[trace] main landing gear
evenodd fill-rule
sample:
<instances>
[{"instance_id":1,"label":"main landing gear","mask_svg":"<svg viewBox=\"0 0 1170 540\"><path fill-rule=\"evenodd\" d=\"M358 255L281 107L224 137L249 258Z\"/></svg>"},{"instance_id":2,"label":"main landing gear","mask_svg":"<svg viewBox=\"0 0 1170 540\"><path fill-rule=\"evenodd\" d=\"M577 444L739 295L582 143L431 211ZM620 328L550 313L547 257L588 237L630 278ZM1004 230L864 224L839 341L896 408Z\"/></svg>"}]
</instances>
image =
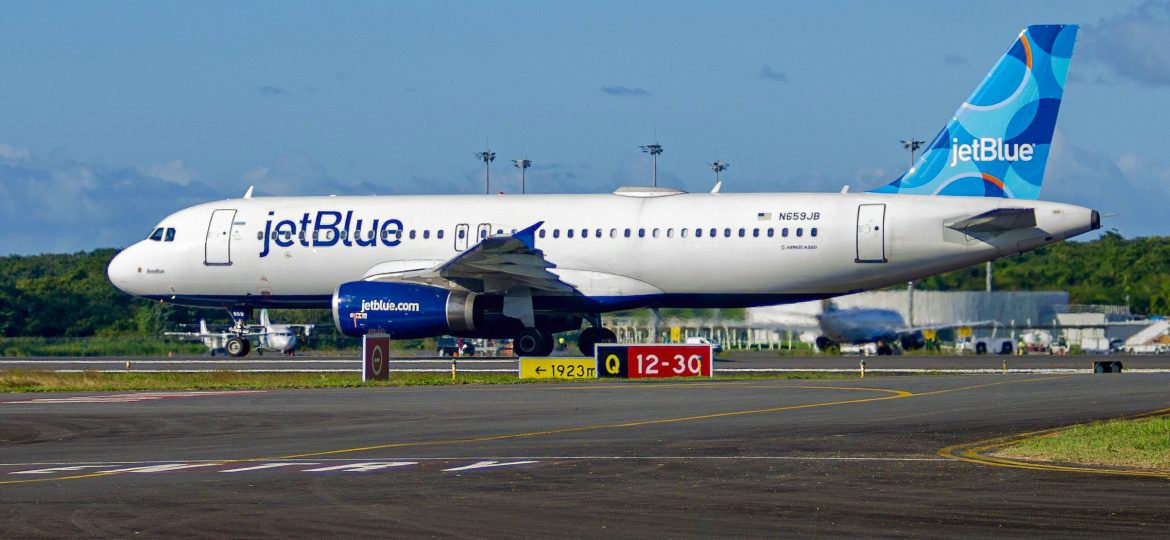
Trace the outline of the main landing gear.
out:
<instances>
[{"instance_id":1,"label":"main landing gear","mask_svg":"<svg viewBox=\"0 0 1170 540\"><path fill-rule=\"evenodd\" d=\"M525 328L513 338L513 347L514 353L518 356L548 356L554 350L554 342L552 334L536 328Z\"/></svg>"},{"instance_id":2,"label":"main landing gear","mask_svg":"<svg viewBox=\"0 0 1170 540\"><path fill-rule=\"evenodd\" d=\"M582 331L578 338L578 346L582 355L587 356L593 356L595 351L595 345L599 343L616 343L617 339L615 333L610 329L598 326L593 326Z\"/></svg>"}]
</instances>

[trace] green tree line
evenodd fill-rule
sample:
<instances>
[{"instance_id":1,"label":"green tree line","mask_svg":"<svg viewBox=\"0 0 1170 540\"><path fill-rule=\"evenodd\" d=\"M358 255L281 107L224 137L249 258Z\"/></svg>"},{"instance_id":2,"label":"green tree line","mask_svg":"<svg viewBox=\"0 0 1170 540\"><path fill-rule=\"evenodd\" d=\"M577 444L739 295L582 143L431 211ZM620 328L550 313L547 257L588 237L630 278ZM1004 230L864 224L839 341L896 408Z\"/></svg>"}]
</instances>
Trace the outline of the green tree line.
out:
<instances>
[{"instance_id":1,"label":"green tree line","mask_svg":"<svg viewBox=\"0 0 1170 540\"><path fill-rule=\"evenodd\" d=\"M187 308L134 298L112 287L106 276L106 266L117 250L101 249L88 252L0 257L0 336L78 337L157 336L163 332L197 324L202 317L215 326L229 323L224 310ZM1088 242L1063 242L995 262L993 279L996 290L1068 290L1072 303L1129 305L1135 313L1150 315L1170 315L1170 237L1148 237L1128 239L1111 232ZM983 290L985 279L983 264L919 281L917 287L923 290ZM273 310L273 320L284 323L310 323L333 326L329 310ZM711 315L692 311L664 312L664 316L681 315L700 317ZM723 315L739 315L739 311L727 310Z\"/></svg>"}]
</instances>

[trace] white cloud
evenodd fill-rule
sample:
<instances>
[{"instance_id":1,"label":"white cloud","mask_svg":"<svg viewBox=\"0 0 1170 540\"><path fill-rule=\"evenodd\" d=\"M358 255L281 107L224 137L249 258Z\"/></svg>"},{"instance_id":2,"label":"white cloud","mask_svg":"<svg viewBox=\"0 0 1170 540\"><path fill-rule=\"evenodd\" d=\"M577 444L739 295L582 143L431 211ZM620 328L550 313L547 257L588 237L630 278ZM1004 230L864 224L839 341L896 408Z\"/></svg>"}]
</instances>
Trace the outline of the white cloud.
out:
<instances>
[{"instance_id":1,"label":"white cloud","mask_svg":"<svg viewBox=\"0 0 1170 540\"><path fill-rule=\"evenodd\" d=\"M180 185L188 185L194 181L200 180L197 172L186 166L182 160L177 159L161 164L153 164L138 169L142 174L163 180L164 181Z\"/></svg>"},{"instance_id":2,"label":"white cloud","mask_svg":"<svg viewBox=\"0 0 1170 540\"><path fill-rule=\"evenodd\" d=\"M1170 235L1170 226L1163 218L1168 195L1167 181L1170 177L1170 167L1151 159L1136 155L1112 156L1104 152L1078 146L1071 142L1061 130L1056 130L1045 176L1044 199L1061 201L1093 208L1105 214L1117 214L1106 219L1102 225L1107 229L1116 229L1124 236Z\"/></svg>"},{"instance_id":3,"label":"white cloud","mask_svg":"<svg viewBox=\"0 0 1170 540\"><path fill-rule=\"evenodd\" d=\"M1097 24L1085 26L1082 42L1088 50L1090 56L1110 67L1117 75L1149 86L1158 87L1170 86L1170 2L1150 0L1117 15L1099 20Z\"/></svg>"}]
</instances>

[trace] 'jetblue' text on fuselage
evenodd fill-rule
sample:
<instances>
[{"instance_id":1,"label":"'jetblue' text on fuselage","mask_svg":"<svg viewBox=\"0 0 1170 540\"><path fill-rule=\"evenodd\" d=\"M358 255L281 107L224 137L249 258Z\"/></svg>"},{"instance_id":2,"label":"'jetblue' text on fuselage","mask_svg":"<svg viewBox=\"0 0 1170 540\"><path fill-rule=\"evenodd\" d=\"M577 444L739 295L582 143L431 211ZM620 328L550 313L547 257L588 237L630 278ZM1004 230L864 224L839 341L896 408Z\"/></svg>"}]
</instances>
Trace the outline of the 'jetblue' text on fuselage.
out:
<instances>
[{"instance_id":1,"label":"'jetblue' text on fuselage","mask_svg":"<svg viewBox=\"0 0 1170 540\"><path fill-rule=\"evenodd\" d=\"M314 213L304 213L299 220L286 219L275 222L274 211L268 212L269 218L266 222L263 237L263 246L259 255L262 259L269 254L273 243L280 247L290 247L297 243L304 247L326 247L340 244L345 246L372 247L381 242L382 246L393 247L400 244L403 228L402 221L395 219L371 219L355 218L353 210L344 212L336 211L318 211Z\"/></svg>"}]
</instances>

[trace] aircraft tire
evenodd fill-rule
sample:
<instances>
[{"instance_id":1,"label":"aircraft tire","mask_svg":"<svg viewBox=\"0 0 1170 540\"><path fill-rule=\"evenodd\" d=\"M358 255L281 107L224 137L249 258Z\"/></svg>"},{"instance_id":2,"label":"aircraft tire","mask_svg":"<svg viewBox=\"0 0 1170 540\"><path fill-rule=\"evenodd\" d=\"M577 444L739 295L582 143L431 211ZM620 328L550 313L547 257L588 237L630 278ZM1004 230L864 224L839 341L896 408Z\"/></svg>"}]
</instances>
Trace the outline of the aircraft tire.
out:
<instances>
[{"instance_id":1,"label":"aircraft tire","mask_svg":"<svg viewBox=\"0 0 1170 540\"><path fill-rule=\"evenodd\" d=\"M616 343L616 335L609 329L602 327L591 327L582 331L578 339L578 346L582 355L587 356L594 356L596 343Z\"/></svg>"},{"instance_id":2,"label":"aircraft tire","mask_svg":"<svg viewBox=\"0 0 1170 540\"><path fill-rule=\"evenodd\" d=\"M818 349L822 352L828 352L832 348L833 344L832 340L824 336L817 336L815 343Z\"/></svg>"},{"instance_id":3,"label":"aircraft tire","mask_svg":"<svg viewBox=\"0 0 1170 540\"><path fill-rule=\"evenodd\" d=\"M980 342L975 344L975 350L976 354L981 355L987 354L987 347L985 343Z\"/></svg>"},{"instance_id":4,"label":"aircraft tire","mask_svg":"<svg viewBox=\"0 0 1170 540\"><path fill-rule=\"evenodd\" d=\"M893 355L893 351L891 347L887 344L882 343L877 348L877 355L882 356L889 356Z\"/></svg>"},{"instance_id":5,"label":"aircraft tire","mask_svg":"<svg viewBox=\"0 0 1170 540\"><path fill-rule=\"evenodd\" d=\"M534 356L546 356L551 351L552 343L552 338L544 332L535 328L525 328L513 338L513 348L516 355L521 357ZM547 345L549 348L548 352L542 353Z\"/></svg>"},{"instance_id":6,"label":"aircraft tire","mask_svg":"<svg viewBox=\"0 0 1170 540\"><path fill-rule=\"evenodd\" d=\"M231 357L242 357L247 355L251 348L248 340L242 337L234 337L225 342L225 350Z\"/></svg>"},{"instance_id":7,"label":"aircraft tire","mask_svg":"<svg viewBox=\"0 0 1170 540\"><path fill-rule=\"evenodd\" d=\"M553 335L549 333L545 333L545 339L540 348L536 356L549 356L554 350L556 346L555 340Z\"/></svg>"}]
</instances>

